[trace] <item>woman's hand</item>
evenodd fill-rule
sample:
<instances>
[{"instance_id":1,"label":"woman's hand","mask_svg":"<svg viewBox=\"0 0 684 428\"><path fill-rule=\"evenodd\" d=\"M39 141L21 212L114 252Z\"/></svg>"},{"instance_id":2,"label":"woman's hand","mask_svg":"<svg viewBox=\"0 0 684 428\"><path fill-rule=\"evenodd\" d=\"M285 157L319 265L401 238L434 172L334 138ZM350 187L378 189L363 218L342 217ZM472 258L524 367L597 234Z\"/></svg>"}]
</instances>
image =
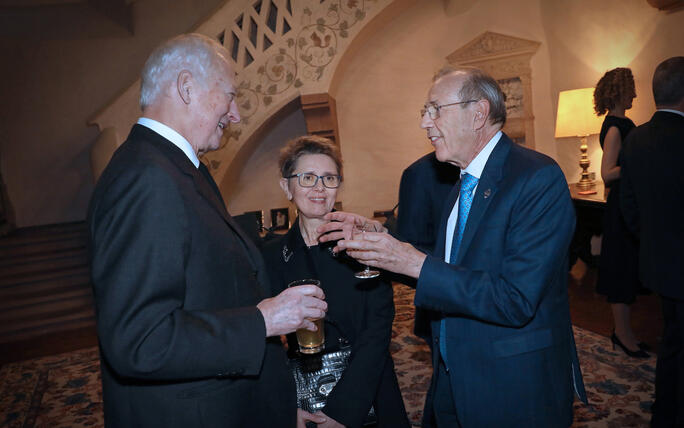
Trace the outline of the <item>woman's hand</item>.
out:
<instances>
[{"instance_id":1,"label":"woman's hand","mask_svg":"<svg viewBox=\"0 0 684 428\"><path fill-rule=\"evenodd\" d=\"M325 421L327 422L320 423L316 426L319 428L344 428L346 427L342 424L324 414L322 411L316 412L316 416L317 415L321 416L328 420Z\"/></svg>"},{"instance_id":2,"label":"woman's hand","mask_svg":"<svg viewBox=\"0 0 684 428\"><path fill-rule=\"evenodd\" d=\"M306 428L306 422L310 421L315 423L321 426L320 424L326 423L328 419L322 412L318 412L315 414L310 413L304 410L297 408L297 428Z\"/></svg>"},{"instance_id":3,"label":"woman's hand","mask_svg":"<svg viewBox=\"0 0 684 428\"><path fill-rule=\"evenodd\" d=\"M317 228L317 232L321 234L319 237L319 242L335 241L343 239L352 239L352 230L355 225L367 225L373 228L374 232L382 232L386 234L387 230L378 220L372 220L357 214L340 211L327 213L324 217L329 222Z\"/></svg>"}]
</instances>

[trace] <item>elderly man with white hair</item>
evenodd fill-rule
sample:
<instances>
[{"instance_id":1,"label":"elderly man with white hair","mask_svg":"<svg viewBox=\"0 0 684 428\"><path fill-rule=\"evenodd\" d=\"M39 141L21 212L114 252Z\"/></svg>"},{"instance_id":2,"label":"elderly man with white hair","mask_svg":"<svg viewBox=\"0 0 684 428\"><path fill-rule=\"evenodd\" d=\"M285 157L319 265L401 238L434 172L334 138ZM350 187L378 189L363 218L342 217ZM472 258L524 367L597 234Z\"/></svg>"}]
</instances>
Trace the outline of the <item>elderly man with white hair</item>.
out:
<instances>
[{"instance_id":1,"label":"elderly man with white hair","mask_svg":"<svg viewBox=\"0 0 684 428\"><path fill-rule=\"evenodd\" d=\"M235 76L223 46L205 36L190 34L176 37L162 44L150 56L142 71L141 104L143 115L133 127L125 143L116 152L96 185L89 210L93 282L101 357L105 422L108 427L295 427L297 419L294 384L278 337L301 328L316 329L310 319L323 317L327 308L322 290L312 284L288 289L271 298L261 254L228 213L216 184L198 156L218 148L225 128L241 120L236 103ZM325 421L320 416L299 414L300 420Z\"/></svg>"}]
</instances>

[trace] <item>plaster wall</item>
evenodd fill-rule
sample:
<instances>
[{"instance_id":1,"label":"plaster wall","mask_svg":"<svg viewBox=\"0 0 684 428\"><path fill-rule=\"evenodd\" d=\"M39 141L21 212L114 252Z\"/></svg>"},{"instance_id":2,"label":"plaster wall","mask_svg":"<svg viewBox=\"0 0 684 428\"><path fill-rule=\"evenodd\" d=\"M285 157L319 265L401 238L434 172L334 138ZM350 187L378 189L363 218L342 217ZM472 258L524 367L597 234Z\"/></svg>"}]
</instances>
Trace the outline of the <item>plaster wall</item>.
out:
<instances>
[{"instance_id":1,"label":"plaster wall","mask_svg":"<svg viewBox=\"0 0 684 428\"><path fill-rule=\"evenodd\" d=\"M241 168L239 174L235 180L223 180L221 190L229 212L233 215L238 215L248 211L262 210L264 214L264 226L271 227L270 209L290 207L290 220L294 220L294 210L279 185L280 174L278 168L279 151L289 139L306 134L306 125L304 115L301 108L286 108L282 114L277 115L270 125L265 128L264 132L257 136L259 143L253 145L254 151L247 155L245 161L236 161L233 165Z\"/></svg>"},{"instance_id":2,"label":"plaster wall","mask_svg":"<svg viewBox=\"0 0 684 428\"><path fill-rule=\"evenodd\" d=\"M657 64L670 57L684 55L684 48L681 42L684 38L684 10L672 13L661 12L649 6L645 0L604 0L599 2L588 0L576 0L568 2L559 0L545 1L540 0L541 17L549 45L551 86L553 110L555 116L558 93L563 90L590 87L594 87L600 78L606 71L616 67L630 67L634 75L637 95L632 108L625 113L638 125L648 121L655 110L651 86L653 73ZM571 138L557 139L557 160L570 182L578 182L581 170L579 166L579 140ZM590 169L600 181L600 165L602 153L596 134L588 138L588 153L591 163Z\"/></svg>"},{"instance_id":3,"label":"plaster wall","mask_svg":"<svg viewBox=\"0 0 684 428\"><path fill-rule=\"evenodd\" d=\"M29 28L18 34L0 35L0 48L6 61L0 71L0 92L5 97L0 112L0 166L19 227L79 220L84 220L93 184L89 156L90 148L99 134L97 127L86 125L93 114L137 78L147 56L156 45L170 36L189 31L225 0L179 0L172 2L161 0L146 0L133 3L134 35L120 30L112 33L82 34L74 30L64 34ZM85 25L72 15L66 15L74 22L60 22L60 27L73 29Z\"/></svg>"},{"instance_id":4,"label":"plaster wall","mask_svg":"<svg viewBox=\"0 0 684 428\"><path fill-rule=\"evenodd\" d=\"M447 16L442 1L429 0L416 2L373 35L346 60L344 75L339 77L333 95L337 100L338 117L342 152L345 159L346 189L343 201L345 209L369 215L375 210L388 210L397 203L399 181L403 169L420 156L432 150L424 130L419 129L419 111L425 102L432 75L444 65L448 55L487 30L541 42L541 47L532 58L533 100L535 119L536 148L554 158L556 154L552 128L553 118L548 72L549 55L538 3L534 0L515 1L493 0L474 2L460 13Z\"/></svg>"},{"instance_id":5,"label":"plaster wall","mask_svg":"<svg viewBox=\"0 0 684 428\"><path fill-rule=\"evenodd\" d=\"M541 46L531 60L536 143L536 149L556 159L571 183L579 180L579 139L554 139L554 131L558 92L562 90L594 86L605 71L618 66L632 67L635 77L638 97L628 115L638 124L648 121L655 108L650 87L653 70L660 61L675 55L684 55L684 50L678 40L684 40L683 11L668 14L660 12L641 0L609 0L598 2L587 0L521 0L514 2L503 0L483 0L472 2L455 14L446 14L441 0L419 1L377 30L345 59L342 76L337 77L331 94L337 99L341 146L345 160L346 190L343 201L345 209L369 215L375 210L391 208L396 204L401 171L418 157L432 150L424 131L419 128L418 111L425 101L432 74L445 64L447 55L487 30L541 42ZM596 135L590 141L591 170L600 178L601 151Z\"/></svg>"}]
</instances>

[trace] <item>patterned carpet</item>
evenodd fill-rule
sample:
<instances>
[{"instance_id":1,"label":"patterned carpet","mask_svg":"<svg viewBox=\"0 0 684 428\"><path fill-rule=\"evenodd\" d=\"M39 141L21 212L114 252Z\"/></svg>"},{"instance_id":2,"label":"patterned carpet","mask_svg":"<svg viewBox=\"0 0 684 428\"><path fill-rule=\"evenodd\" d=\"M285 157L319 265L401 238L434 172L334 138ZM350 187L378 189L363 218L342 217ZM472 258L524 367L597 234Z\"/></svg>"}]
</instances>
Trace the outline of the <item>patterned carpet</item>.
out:
<instances>
[{"instance_id":1,"label":"patterned carpet","mask_svg":"<svg viewBox=\"0 0 684 428\"><path fill-rule=\"evenodd\" d=\"M102 427L102 399L97 348L91 348L64 354L9 364L0 368L0 428L32 427ZM633 360L618 352L614 352L607 338L576 327L575 335L585 382L591 406L575 403L575 428L604 427L646 427L650 418L649 411L654 391L655 357L647 360ZM420 426L424 398L431 375L429 350L422 340L410 334L413 326L413 290L402 285L395 285L396 314L391 348L404 399L410 419L415 426Z\"/></svg>"}]
</instances>

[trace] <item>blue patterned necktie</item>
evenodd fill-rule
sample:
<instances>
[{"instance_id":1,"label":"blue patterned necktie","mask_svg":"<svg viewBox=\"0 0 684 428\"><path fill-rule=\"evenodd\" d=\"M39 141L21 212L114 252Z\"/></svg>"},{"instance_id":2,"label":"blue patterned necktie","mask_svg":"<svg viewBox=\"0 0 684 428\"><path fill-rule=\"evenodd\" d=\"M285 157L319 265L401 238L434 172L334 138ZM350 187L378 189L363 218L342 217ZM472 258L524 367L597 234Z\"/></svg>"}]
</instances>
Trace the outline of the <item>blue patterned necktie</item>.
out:
<instances>
[{"instance_id":1,"label":"blue patterned necktie","mask_svg":"<svg viewBox=\"0 0 684 428\"><path fill-rule=\"evenodd\" d=\"M454 231L450 254L449 263L451 264L455 263L458 252L465 228L470 209L472 205L473 197L473 190L478 183L479 179L465 172L461 178L461 182L459 195L457 223ZM439 350L445 365L448 371L445 329L445 318L441 318L440 327Z\"/></svg>"},{"instance_id":2,"label":"blue patterned necktie","mask_svg":"<svg viewBox=\"0 0 684 428\"><path fill-rule=\"evenodd\" d=\"M478 183L479 179L465 172L461 179L461 183L459 197L457 223L454 232L449 261L449 263L455 263L458 252L465 228L470 209L472 205L473 197L473 190Z\"/></svg>"}]
</instances>

